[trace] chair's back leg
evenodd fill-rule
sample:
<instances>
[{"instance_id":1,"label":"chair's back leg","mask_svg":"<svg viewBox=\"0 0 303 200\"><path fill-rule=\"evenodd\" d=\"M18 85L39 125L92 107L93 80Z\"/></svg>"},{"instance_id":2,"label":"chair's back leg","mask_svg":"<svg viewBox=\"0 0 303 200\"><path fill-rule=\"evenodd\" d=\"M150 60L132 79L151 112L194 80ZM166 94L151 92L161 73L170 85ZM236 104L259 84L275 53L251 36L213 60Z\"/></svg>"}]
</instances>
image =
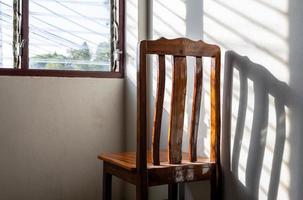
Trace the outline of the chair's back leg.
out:
<instances>
[{"instance_id":1,"label":"chair's back leg","mask_svg":"<svg viewBox=\"0 0 303 200\"><path fill-rule=\"evenodd\" d=\"M219 169L220 170L219 166L217 166L213 168L212 167L211 172L210 184L211 190L211 200L218 200L222 199L221 176Z\"/></svg>"},{"instance_id":2,"label":"chair's back leg","mask_svg":"<svg viewBox=\"0 0 303 200\"><path fill-rule=\"evenodd\" d=\"M103 200L111 200L112 198L112 175L108 173L106 167L107 169L107 167L106 163L104 163L103 172Z\"/></svg>"},{"instance_id":3,"label":"chair's back leg","mask_svg":"<svg viewBox=\"0 0 303 200\"><path fill-rule=\"evenodd\" d=\"M145 184L137 184L136 187L136 200L148 200L148 186Z\"/></svg>"},{"instance_id":4,"label":"chair's back leg","mask_svg":"<svg viewBox=\"0 0 303 200\"><path fill-rule=\"evenodd\" d=\"M178 184L176 183L172 184L169 184L168 187L168 199L171 200L177 200L178 192Z\"/></svg>"}]
</instances>

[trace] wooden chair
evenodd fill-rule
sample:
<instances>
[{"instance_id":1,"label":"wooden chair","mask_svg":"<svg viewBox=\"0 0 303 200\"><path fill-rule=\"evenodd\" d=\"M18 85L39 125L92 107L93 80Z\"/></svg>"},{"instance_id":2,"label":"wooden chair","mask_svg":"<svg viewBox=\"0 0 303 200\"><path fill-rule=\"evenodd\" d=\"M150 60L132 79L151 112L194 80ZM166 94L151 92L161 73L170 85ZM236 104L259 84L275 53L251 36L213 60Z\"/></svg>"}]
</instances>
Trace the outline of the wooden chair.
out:
<instances>
[{"instance_id":1,"label":"wooden chair","mask_svg":"<svg viewBox=\"0 0 303 200\"><path fill-rule=\"evenodd\" d=\"M141 41L139 48L140 53L139 58L137 86L138 87L137 106L137 152L111 153L106 153L99 156L99 159L104 160L103 177L103 199L111 199L111 179L113 175L133 184L136 186L136 200L144 200L148 198L148 187L158 185L169 184L169 199L177 199L177 183L196 181L210 179L211 185L211 199L220 199L220 102L220 49L218 46L207 44L202 41L194 41L184 38L169 40L161 37L159 40L149 41L147 40ZM211 129L210 158L201 158L197 156L197 140L202 88L202 57L211 57L211 73L210 77L211 81L211 110ZM152 152L147 149L147 117L146 72L146 56L150 54L154 54L158 55L159 61L157 89L154 118L152 136ZM163 103L165 87L165 55L173 55L173 70L172 83L171 106L169 125L169 142L167 151L160 150L160 138ZM192 56L196 58L194 85L190 130L189 147L189 153L182 153L182 148L183 125L185 106L187 75L187 65L186 56Z\"/></svg>"}]
</instances>

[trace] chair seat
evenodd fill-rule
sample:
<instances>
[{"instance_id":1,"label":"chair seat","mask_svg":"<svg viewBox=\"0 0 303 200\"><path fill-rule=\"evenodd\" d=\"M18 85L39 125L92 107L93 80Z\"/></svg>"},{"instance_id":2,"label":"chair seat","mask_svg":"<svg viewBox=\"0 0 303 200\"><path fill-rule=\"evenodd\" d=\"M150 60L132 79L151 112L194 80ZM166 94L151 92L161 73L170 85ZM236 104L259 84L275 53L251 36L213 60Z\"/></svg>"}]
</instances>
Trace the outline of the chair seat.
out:
<instances>
[{"instance_id":1,"label":"chair seat","mask_svg":"<svg viewBox=\"0 0 303 200\"><path fill-rule=\"evenodd\" d=\"M147 161L147 166L149 181L149 185L167 184L169 183L186 182L209 179L211 171L215 167L215 163L210 161L209 158L202 157L198 157L196 162L189 162L189 153L182 153L182 164L169 164L167 156L168 155L167 151L160 151L160 165L152 165L152 153L148 150ZM101 154L98 158L109 164L122 168L134 174L136 173L136 152L123 152L121 153L107 153Z\"/></svg>"}]
</instances>

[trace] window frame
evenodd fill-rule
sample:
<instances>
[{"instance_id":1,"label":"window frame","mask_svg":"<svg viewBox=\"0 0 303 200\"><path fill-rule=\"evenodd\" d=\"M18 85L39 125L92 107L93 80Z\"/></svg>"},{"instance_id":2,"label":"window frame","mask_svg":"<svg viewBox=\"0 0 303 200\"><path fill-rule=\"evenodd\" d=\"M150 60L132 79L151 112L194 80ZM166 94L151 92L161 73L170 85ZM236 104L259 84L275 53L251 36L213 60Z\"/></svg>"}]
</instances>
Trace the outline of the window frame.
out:
<instances>
[{"instance_id":1,"label":"window frame","mask_svg":"<svg viewBox=\"0 0 303 200\"><path fill-rule=\"evenodd\" d=\"M24 47L22 48L22 52L21 63L20 68L0 68L0 76L34 76L57 77L83 77L106 78L124 78L125 49L125 0L117 0L119 3L119 14L118 12L119 17L118 40L119 40L118 47L121 52L119 55L119 64L117 72L95 71L88 71L66 70L39 69L30 69L29 66L29 42L28 44L29 38L29 0L22 0L22 15L21 34L21 38L24 42Z\"/></svg>"}]
</instances>

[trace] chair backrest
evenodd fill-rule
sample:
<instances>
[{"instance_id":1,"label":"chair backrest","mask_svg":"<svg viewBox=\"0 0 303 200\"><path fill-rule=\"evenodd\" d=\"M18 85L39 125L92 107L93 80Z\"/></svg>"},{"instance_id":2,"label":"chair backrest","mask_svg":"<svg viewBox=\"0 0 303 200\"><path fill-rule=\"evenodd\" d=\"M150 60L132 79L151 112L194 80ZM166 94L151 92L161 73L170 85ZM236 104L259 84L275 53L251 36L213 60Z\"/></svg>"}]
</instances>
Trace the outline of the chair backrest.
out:
<instances>
[{"instance_id":1,"label":"chair backrest","mask_svg":"<svg viewBox=\"0 0 303 200\"><path fill-rule=\"evenodd\" d=\"M190 130L189 147L190 161L195 162L197 159L197 139L201 100L203 74L202 57L211 57L211 63L210 83L211 87L210 104L211 116L211 129L210 160L214 162L219 161L220 141L220 49L218 46L205 43L202 41L193 41L185 38L181 38L169 40L164 38L156 40L147 40L141 41L139 48L138 78L137 115L137 169L146 169L147 153L147 113L146 78L146 59L147 55L158 55L159 60L155 108L152 137L153 165L160 165L159 151L160 153L160 138L164 96L165 88L165 55L173 56L172 88L171 101L171 108L169 120L169 138L168 151L169 163L174 164L178 164L182 162L182 142L186 94L187 74L187 67L186 56L196 57L193 97Z\"/></svg>"}]
</instances>

